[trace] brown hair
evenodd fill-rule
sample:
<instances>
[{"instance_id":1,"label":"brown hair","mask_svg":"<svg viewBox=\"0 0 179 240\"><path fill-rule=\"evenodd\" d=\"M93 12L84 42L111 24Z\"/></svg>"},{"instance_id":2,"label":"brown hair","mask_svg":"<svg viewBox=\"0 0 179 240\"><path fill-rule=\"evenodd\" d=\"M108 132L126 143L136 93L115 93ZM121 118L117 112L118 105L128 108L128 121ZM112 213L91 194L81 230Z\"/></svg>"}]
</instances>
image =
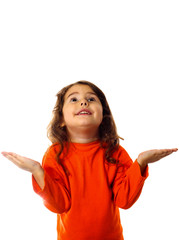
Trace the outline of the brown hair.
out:
<instances>
[{"instance_id":1,"label":"brown hair","mask_svg":"<svg viewBox=\"0 0 179 240\"><path fill-rule=\"evenodd\" d=\"M99 127L99 139L102 147L106 149L105 154L105 159L106 159L108 163L118 163L118 161L112 157L113 152L118 149L119 143L119 138L124 139L118 136L116 126L110 109L108 103L104 94L97 86L92 83L88 81L78 81L65 87L58 92L56 96L57 96L57 100L55 106L53 110L53 114L52 119L47 128L47 135L49 139L52 143L56 143L56 142L60 143L61 147L61 149L57 156L57 160L60 164L60 155L62 152L64 148L64 142L69 142L69 137L68 139L67 131L65 126L62 126L63 122L63 116L62 112L64 101L64 97L67 91L73 86L78 84L87 85L96 93L98 97L101 102L103 109L103 119Z\"/></svg>"}]
</instances>

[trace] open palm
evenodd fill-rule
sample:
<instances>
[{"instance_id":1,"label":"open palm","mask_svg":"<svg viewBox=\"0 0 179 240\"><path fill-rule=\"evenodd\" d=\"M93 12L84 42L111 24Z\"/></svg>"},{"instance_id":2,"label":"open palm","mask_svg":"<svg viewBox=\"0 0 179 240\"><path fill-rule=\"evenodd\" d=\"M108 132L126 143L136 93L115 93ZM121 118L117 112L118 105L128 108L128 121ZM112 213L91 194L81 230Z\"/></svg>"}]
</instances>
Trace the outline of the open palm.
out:
<instances>
[{"instance_id":1,"label":"open palm","mask_svg":"<svg viewBox=\"0 0 179 240\"><path fill-rule=\"evenodd\" d=\"M30 172L33 173L37 170L38 167L41 167L40 163L29 158L24 157L19 155L15 153L9 152L2 152L2 155L12 162L17 166L22 169Z\"/></svg>"},{"instance_id":2,"label":"open palm","mask_svg":"<svg viewBox=\"0 0 179 240\"><path fill-rule=\"evenodd\" d=\"M163 158L169 155L178 150L177 148L173 148L171 149L158 149L150 150L140 153L138 157L138 162L147 164L152 163L158 161Z\"/></svg>"}]
</instances>

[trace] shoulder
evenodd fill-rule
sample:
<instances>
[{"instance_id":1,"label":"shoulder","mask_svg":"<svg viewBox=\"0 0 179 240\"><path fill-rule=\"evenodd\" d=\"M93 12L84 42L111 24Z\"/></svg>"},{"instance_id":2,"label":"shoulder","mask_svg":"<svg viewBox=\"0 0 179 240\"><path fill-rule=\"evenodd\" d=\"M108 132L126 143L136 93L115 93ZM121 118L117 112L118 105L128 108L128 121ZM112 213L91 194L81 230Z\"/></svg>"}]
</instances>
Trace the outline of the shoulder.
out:
<instances>
[{"instance_id":1,"label":"shoulder","mask_svg":"<svg viewBox=\"0 0 179 240\"><path fill-rule=\"evenodd\" d=\"M58 143L53 143L52 145L48 147L43 157L42 164L43 169L51 176L53 176L53 178L59 179L60 175L62 178L62 176L64 177L66 176L64 170L66 171L62 163L60 161L60 165L58 162L58 155L60 152L61 148L61 144L57 142Z\"/></svg>"},{"instance_id":2,"label":"shoulder","mask_svg":"<svg viewBox=\"0 0 179 240\"><path fill-rule=\"evenodd\" d=\"M56 161L56 157L59 152L61 148L60 143L56 142L57 143L54 143L48 147L44 154L42 162L44 164L46 164L50 162L50 163L54 162L55 163Z\"/></svg>"},{"instance_id":3,"label":"shoulder","mask_svg":"<svg viewBox=\"0 0 179 240\"><path fill-rule=\"evenodd\" d=\"M45 155L48 154L55 153L55 154L59 152L61 148L60 143L56 142L54 143L48 147L45 153Z\"/></svg>"},{"instance_id":4,"label":"shoulder","mask_svg":"<svg viewBox=\"0 0 179 240\"><path fill-rule=\"evenodd\" d=\"M127 152L124 147L119 144L119 145L116 146L115 155L116 153L119 157L121 154L126 154Z\"/></svg>"},{"instance_id":5,"label":"shoulder","mask_svg":"<svg viewBox=\"0 0 179 240\"><path fill-rule=\"evenodd\" d=\"M132 162L132 160L125 148L120 145L118 145L116 152L115 150L113 157L114 155L114 158L118 159L123 165L123 163L127 163L131 164Z\"/></svg>"}]
</instances>

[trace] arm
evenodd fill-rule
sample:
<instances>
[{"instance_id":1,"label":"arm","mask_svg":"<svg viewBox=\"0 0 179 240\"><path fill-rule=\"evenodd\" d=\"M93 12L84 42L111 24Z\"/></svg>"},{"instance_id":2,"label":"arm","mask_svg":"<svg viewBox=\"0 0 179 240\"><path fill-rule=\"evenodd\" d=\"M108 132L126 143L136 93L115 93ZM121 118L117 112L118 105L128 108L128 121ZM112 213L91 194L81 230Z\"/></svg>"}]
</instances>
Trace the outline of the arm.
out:
<instances>
[{"instance_id":1,"label":"arm","mask_svg":"<svg viewBox=\"0 0 179 240\"><path fill-rule=\"evenodd\" d=\"M143 175L141 175L140 167L137 161L137 160L134 162L131 161L129 166L129 161L126 165L119 167L119 168L114 181L113 187L114 201L116 205L120 208L124 209L128 209L129 208L136 202L140 195L145 181L148 176L148 167L146 167L144 173L143 171Z\"/></svg>"},{"instance_id":2,"label":"arm","mask_svg":"<svg viewBox=\"0 0 179 240\"><path fill-rule=\"evenodd\" d=\"M51 211L57 213L61 214L62 213L68 211L71 205L71 194L69 180L65 171L61 164L57 163L56 158L56 154L58 153L59 149L59 145L55 144L48 148L46 152L43 157L42 164L44 178L43 179L44 183L44 187L40 189L40 184L36 181L36 177L38 178L41 173L37 171L33 173L32 178L32 183L34 191L41 197L42 197L44 205Z\"/></svg>"},{"instance_id":3,"label":"arm","mask_svg":"<svg viewBox=\"0 0 179 240\"><path fill-rule=\"evenodd\" d=\"M172 148L174 149L151 150L139 154L138 158L133 164L124 148L121 154L121 160L124 159L126 163L124 163L124 166L119 167L115 178L113 186L114 200L115 204L119 207L125 209L130 208L136 201L140 195L145 180L148 176L148 164L151 163L155 162L159 160L164 157L165 157L178 150L177 148Z\"/></svg>"},{"instance_id":4,"label":"arm","mask_svg":"<svg viewBox=\"0 0 179 240\"><path fill-rule=\"evenodd\" d=\"M2 155L8 159L21 169L28 171L32 174L32 181L34 190L38 195L42 197L44 201L44 205L51 211L57 213L61 213L69 209L70 205L70 192L66 176L64 172L56 162L55 157L55 153L52 148L52 151L47 151L44 156L42 166L41 166L39 162L33 160L19 155L11 152L2 152Z\"/></svg>"},{"instance_id":5,"label":"arm","mask_svg":"<svg viewBox=\"0 0 179 240\"><path fill-rule=\"evenodd\" d=\"M41 189L45 188L44 187L44 171L39 162L33 160L19 155L11 152L2 152L2 155L12 162L17 166L20 168L33 174L33 175Z\"/></svg>"},{"instance_id":6,"label":"arm","mask_svg":"<svg viewBox=\"0 0 179 240\"><path fill-rule=\"evenodd\" d=\"M112 188L113 192L114 202L118 208L127 209L129 208L136 202L139 197L143 187L145 181L148 176L148 167L146 167L145 171L144 171L142 176L141 174L140 167L137 161L137 159L134 163L128 154L125 149L120 146L118 154L119 155L115 157L119 160L120 164L117 168L116 174L113 183Z\"/></svg>"}]
</instances>

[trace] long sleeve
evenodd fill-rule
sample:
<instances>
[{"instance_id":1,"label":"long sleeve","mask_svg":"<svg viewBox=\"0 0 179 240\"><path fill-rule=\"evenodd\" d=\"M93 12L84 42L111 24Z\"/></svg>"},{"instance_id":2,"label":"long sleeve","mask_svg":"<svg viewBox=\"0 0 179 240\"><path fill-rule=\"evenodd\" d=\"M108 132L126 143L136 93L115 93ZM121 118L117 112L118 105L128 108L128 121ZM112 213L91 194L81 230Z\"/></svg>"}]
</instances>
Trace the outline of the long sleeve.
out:
<instances>
[{"instance_id":1,"label":"long sleeve","mask_svg":"<svg viewBox=\"0 0 179 240\"><path fill-rule=\"evenodd\" d=\"M145 181L148 176L148 166L147 166L143 175L143 177L141 174L140 167L137 161L137 160L133 163L127 152L122 147L122 153L120 154L120 158L122 161L122 165L118 167L118 168L113 184L114 203L120 208L124 209L128 209L129 208L136 202L140 195Z\"/></svg>"},{"instance_id":2,"label":"long sleeve","mask_svg":"<svg viewBox=\"0 0 179 240\"><path fill-rule=\"evenodd\" d=\"M40 188L36 181L34 177L32 175L32 180L33 188L36 193L43 198L44 204L50 211L57 213L62 213L67 211L70 207L71 198L70 195L70 189L67 177L61 165L57 163L55 158L56 154L56 152L54 146L52 145L47 151L44 156L42 162L42 166L44 170L44 179L45 185L43 189Z\"/></svg>"}]
</instances>

